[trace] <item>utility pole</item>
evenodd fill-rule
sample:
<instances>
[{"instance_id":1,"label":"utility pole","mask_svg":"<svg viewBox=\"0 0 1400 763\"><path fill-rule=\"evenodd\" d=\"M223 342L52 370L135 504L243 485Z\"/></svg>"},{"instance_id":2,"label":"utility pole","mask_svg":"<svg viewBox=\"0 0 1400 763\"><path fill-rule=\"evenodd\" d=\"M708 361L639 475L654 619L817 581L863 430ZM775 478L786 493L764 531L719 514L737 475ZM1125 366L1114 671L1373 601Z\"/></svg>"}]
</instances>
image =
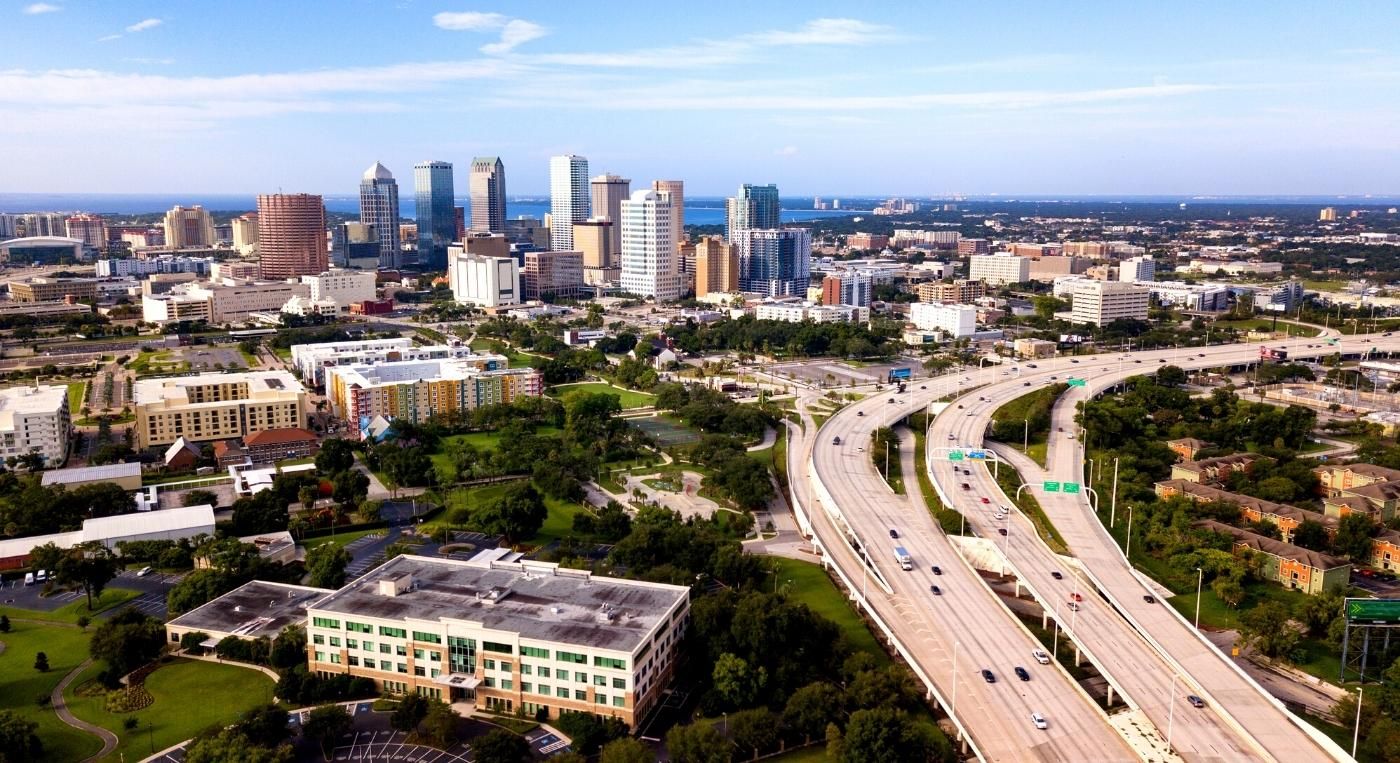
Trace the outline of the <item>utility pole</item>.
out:
<instances>
[{"instance_id":1,"label":"utility pole","mask_svg":"<svg viewBox=\"0 0 1400 763\"><path fill-rule=\"evenodd\" d=\"M1028 453L1028 418L1023 419L1023 453Z\"/></svg>"}]
</instances>

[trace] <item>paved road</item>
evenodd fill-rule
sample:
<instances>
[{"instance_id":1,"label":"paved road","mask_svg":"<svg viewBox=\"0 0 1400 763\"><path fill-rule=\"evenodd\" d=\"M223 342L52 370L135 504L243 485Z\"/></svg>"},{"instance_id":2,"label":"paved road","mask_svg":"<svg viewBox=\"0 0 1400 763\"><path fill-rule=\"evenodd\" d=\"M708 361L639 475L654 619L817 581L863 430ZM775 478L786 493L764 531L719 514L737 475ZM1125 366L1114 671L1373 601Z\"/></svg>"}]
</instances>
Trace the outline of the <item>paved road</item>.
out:
<instances>
[{"instance_id":1,"label":"paved road","mask_svg":"<svg viewBox=\"0 0 1400 763\"><path fill-rule=\"evenodd\" d=\"M99 737L103 743L102 749L84 761L95 761L106 757L116 750L118 742L116 735L105 729L77 718L67 709L63 694L67 687L85 670L93 663L89 658L72 670L53 690L50 697L52 707L64 723L83 732Z\"/></svg>"}]
</instances>

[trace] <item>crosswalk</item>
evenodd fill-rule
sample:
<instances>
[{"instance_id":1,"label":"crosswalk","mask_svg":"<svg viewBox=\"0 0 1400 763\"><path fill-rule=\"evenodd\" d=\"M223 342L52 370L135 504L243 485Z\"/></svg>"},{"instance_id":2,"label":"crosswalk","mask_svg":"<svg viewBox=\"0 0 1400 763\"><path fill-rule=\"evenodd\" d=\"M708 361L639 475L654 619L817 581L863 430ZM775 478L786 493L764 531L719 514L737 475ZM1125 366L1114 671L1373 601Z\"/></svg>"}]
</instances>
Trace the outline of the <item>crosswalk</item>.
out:
<instances>
[{"instance_id":1,"label":"crosswalk","mask_svg":"<svg viewBox=\"0 0 1400 763\"><path fill-rule=\"evenodd\" d=\"M468 747L459 743L446 751L424 746L406 744L407 733L395 731L376 731L372 732L358 732L342 737L341 744L334 749L331 760L348 763L402 761L406 763L471 763L473 758Z\"/></svg>"}]
</instances>

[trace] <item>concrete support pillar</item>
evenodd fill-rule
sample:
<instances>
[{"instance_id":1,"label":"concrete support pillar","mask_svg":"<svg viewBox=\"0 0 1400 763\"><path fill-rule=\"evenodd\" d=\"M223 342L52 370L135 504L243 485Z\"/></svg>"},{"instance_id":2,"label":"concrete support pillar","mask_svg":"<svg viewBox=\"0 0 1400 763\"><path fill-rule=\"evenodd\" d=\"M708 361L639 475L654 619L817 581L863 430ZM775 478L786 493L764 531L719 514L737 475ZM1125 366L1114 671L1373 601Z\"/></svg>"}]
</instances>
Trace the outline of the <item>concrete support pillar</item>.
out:
<instances>
[{"instance_id":1,"label":"concrete support pillar","mask_svg":"<svg viewBox=\"0 0 1400 763\"><path fill-rule=\"evenodd\" d=\"M1074 650L1074 666L1078 667L1081 663L1081 658L1080 649L1076 643Z\"/></svg>"},{"instance_id":2,"label":"concrete support pillar","mask_svg":"<svg viewBox=\"0 0 1400 763\"><path fill-rule=\"evenodd\" d=\"M1112 708L1114 701L1114 690L1111 684L1107 688L1107 700L1106 704L1108 708Z\"/></svg>"},{"instance_id":3,"label":"concrete support pillar","mask_svg":"<svg viewBox=\"0 0 1400 763\"><path fill-rule=\"evenodd\" d=\"M1042 618L1041 629L1048 629L1048 612L1042 609Z\"/></svg>"},{"instance_id":4,"label":"concrete support pillar","mask_svg":"<svg viewBox=\"0 0 1400 763\"><path fill-rule=\"evenodd\" d=\"M1021 582L1018 577L1016 580L1014 589L1016 598L1020 598L1022 591L1021 586Z\"/></svg>"}]
</instances>

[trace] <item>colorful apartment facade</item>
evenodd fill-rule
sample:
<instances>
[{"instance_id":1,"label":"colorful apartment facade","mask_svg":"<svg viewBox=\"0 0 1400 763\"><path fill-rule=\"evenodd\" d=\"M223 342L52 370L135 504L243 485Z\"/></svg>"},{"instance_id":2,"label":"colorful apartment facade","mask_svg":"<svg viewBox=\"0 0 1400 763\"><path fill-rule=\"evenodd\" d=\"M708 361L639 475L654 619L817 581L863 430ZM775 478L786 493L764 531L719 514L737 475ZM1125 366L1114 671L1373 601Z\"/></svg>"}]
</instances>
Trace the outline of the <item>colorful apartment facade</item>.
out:
<instances>
[{"instance_id":1,"label":"colorful apartment facade","mask_svg":"<svg viewBox=\"0 0 1400 763\"><path fill-rule=\"evenodd\" d=\"M466 411L488 405L508 403L520 397L543 395L543 376L533 368L509 369L501 356L472 356L459 358L348 365L325 369L327 392L335 414L346 421L355 422L381 417L390 420L401 419L421 423L431 417Z\"/></svg>"}]
</instances>

